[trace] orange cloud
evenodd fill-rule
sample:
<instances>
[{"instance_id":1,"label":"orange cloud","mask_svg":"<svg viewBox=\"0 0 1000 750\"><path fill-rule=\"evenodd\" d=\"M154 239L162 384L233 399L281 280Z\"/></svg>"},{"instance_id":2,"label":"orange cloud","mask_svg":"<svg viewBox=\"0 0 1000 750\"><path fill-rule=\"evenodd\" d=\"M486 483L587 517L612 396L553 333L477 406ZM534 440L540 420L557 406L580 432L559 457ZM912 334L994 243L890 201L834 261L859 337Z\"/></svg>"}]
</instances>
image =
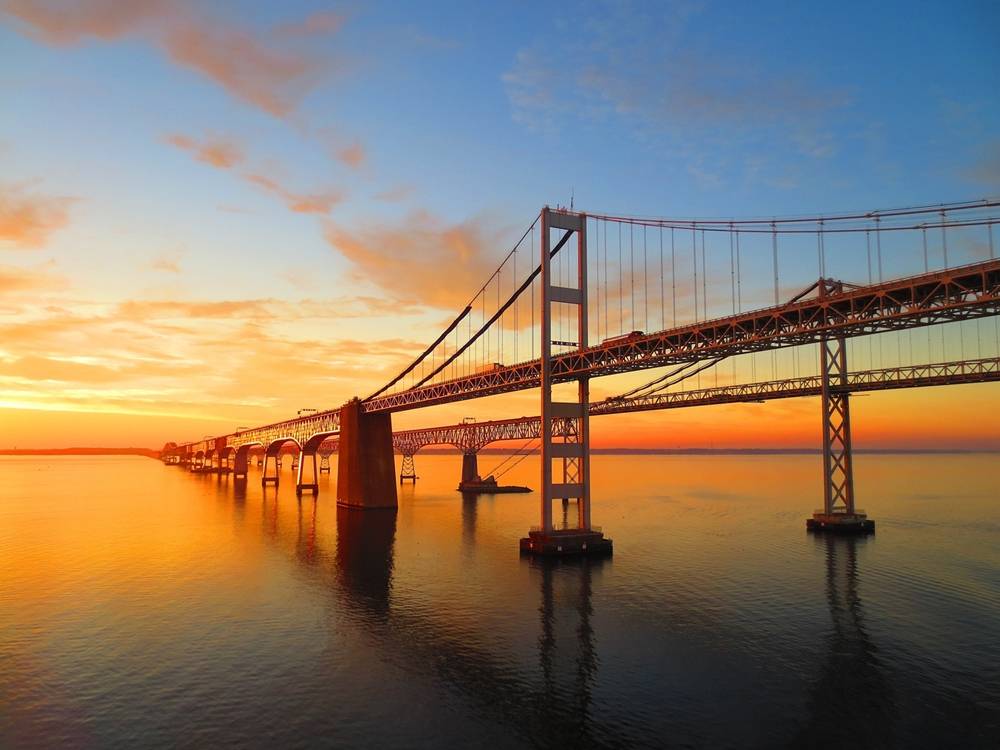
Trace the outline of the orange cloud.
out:
<instances>
[{"instance_id":1,"label":"orange cloud","mask_svg":"<svg viewBox=\"0 0 1000 750\"><path fill-rule=\"evenodd\" d=\"M375 284L399 299L449 309L461 308L494 269L494 265L501 256L502 240L508 233L488 227L484 221L476 219L450 225L424 212L415 212L399 225L391 226L381 223L354 231L327 221L324 233L329 243L355 265L357 277Z\"/></svg>"},{"instance_id":2,"label":"orange cloud","mask_svg":"<svg viewBox=\"0 0 1000 750\"><path fill-rule=\"evenodd\" d=\"M296 213L327 214L339 203L345 198L342 191L331 189L311 194L302 194L294 192L286 188L272 178L258 174L246 174L245 179L249 182L282 199L290 210Z\"/></svg>"},{"instance_id":3,"label":"orange cloud","mask_svg":"<svg viewBox=\"0 0 1000 750\"><path fill-rule=\"evenodd\" d=\"M279 117L287 116L310 89L315 87L323 77L323 64L300 49L277 49L256 38L247 31L215 28L208 24L183 23L174 25L163 38L163 46L170 57L179 64L198 71L222 86L233 95L266 112Z\"/></svg>"},{"instance_id":4,"label":"orange cloud","mask_svg":"<svg viewBox=\"0 0 1000 750\"><path fill-rule=\"evenodd\" d=\"M177 258L173 258L162 256L153 261L151 265L151 269L177 274L181 272L179 261Z\"/></svg>"},{"instance_id":5,"label":"orange cloud","mask_svg":"<svg viewBox=\"0 0 1000 750\"><path fill-rule=\"evenodd\" d=\"M167 0L131 0L127 3L119 3L112 0L87 0L72 2L62 2L58 0L7 0L4 9L27 25L32 32L49 43L66 45L78 43L83 37L92 36L105 40L113 40L134 32L167 13L177 4Z\"/></svg>"},{"instance_id":6,"label":"orange cloud","mask_svg":"<svg viewBox=\"0 0 1000 750\"><path fill-rule=\"evenodd\" d=\"M166 136L165 140L172 145L192 153L197 160L221 169L228 169L243 161L243 152L239 145L217 136L208 137L201 141L183 134L177 133Z\"/></svg>"},{"instance_id":7,"label":"orange cloud","mask_svg":"<svg viewBox=\"0 0 1000 750\"><path fill-rule=\"evenodd\" d=\"M16 185L0 186L0 245L6 245L17 248L35 248L44 246L52 233L67 225L69 218L69 207L73 199L65 197L42 196L29 194L23 187Z\"/></svg>"},{"instance_id":8,"label":"orange cloud","mask_svg":"<svg viewBox=\"0 0 1000 750\"><path fill-rule=\"evenodd\" d=\"M291 36L301 36L326 35L334 33L340 30L346 20L344 16L336 13L319 11L297 23L287 24L279 28L280 33Z\"/></svg>"},{"instance_id":9,"label":"orange cloud","mask_svg":"<svg viewBox=\"0 0 1000 750\"><path fill-rule=\"evenodd\" d=\"M43 270L6 266L0 266L0 295L11 292L32 291L43 289L51 289L62 288L65 284L65 280L59 277L51 275Z\"/></svg>"},{"instance_id":10,"label":"orange cloud","mask_svg":"<svg viewBox=\"0 0 1000 750\"><path fill-rule=\"evenodd\" d=\"M241 176L244 180L280 198L290 210L296 213L315 214L327 214L344 199L343 191L331 189L310 193L300 193L287 188L272 177L259 173L249 172ZM216 136L207 137L201 140L181 133L174 133L165 137L166 142L190 153L199 161L220 169L230 169L245 160L242 148L235 142Z\"/></svg>"},{"instance_id":11,"label":"orange cloud","mask_svg":"<svg viewBox=\"0 0 1000 750\"><path fill-rule=\"evenodd\" d=\"M233 19L211 19L195 13L193 4L173 0L131 0L127 4L108 0L8 0L5 10L23 23L29 33L49 43L64 45L76 43L89 36L108 41L130 36L139 36L159 48L178 65L195 70L226 89L230 94L253 106L278 117L288 116L305 95L325 78L331 67L327 59L303 39L328 35L340 29L340 17L327 13L314 14L298 24L287 25L261 34L241 26Z\"/></svg>"},{"instance_id":12,"label":"orange cloud","mask_svg":"<svg viewBox=\"0 0 1000 750\"><path fill-rule=\"evenodd\" d=\"M366 153L363 146L360 142L356 141L348 147L338 150L337 155L342 162L353 169L358 169L363 166L366 160Z\"/></svg>"}]
</instances>

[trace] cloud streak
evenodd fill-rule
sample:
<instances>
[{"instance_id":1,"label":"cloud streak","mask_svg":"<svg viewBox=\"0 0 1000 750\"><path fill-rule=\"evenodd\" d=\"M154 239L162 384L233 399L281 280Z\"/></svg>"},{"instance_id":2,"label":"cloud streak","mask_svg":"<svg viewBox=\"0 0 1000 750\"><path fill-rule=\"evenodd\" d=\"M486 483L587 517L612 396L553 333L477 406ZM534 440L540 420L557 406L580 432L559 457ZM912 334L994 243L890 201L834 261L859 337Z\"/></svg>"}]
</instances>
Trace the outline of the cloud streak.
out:
<instances>
[{"instance_id":1,"label":"cloud streak","mask_svg":"<svg viewBox=\"0 0 1000 750\"><path fill-rule=\"evenodd\" d=\"M411 213L403 222L391 226L383 222L355 229L325 221L324 233L329 244L353 263L357 280L371 282L398 300L447 309L456 309L467 303L472 294L492 272L498 249L507 233L481 217L454 224L448 223L424 211Z\"/></svg>"},{"instance_id":2,"label":"cloud streak","mask_svg":"<svg viewBox=\"0 0 1000 750\"><path fill-rule=\"evenodd\" d=\"M341 190L330 188L313 192L300 192L287 187L273 177L257 171L249 171L240 175L244 181L276 197L283 202L291 212L305 214L329 214L336 205L344 200L345 194ZM193 155L196 160L222 170L230 170L242 164L245 159L242 147L235 141L218 136L209 136L201 139L178 132L164 137L166 142Z\"/></svg>"},{"instance_id":3,"label":"cloud streak","mask_svg":"<svg viewBox=\"0 0 1000 750\"><path fill-rule=\"evenodd\" d=\"M605 4L591 16L578 19L572 34L533 43L518 51L509 70L502 76L515 120L533 128L552 131L580 120L619 122L644 139L662 140L681 151L690 151L690 144L711 144L716 149L738 142L772 138L795 142L801 153L820 158L831 155L836 147L829 132L820 127L832 111L842 108L849 101L843 92L826 89L798 73L765 67L734 52L700 46L690 20L703 10L698 4L679 2L652 6L644 10L630 4L620 7Z\"/></svg>"},{"instance_id":4,"label":"cloud streak","mask_svg":"<svg viewBox=\"0 0 1000 750\"><path fill-rule=\"evenodd\" d=\"M289 116L307 94L328 78L334 66L319 42L340 30L343 17L328 13L315 14L298 23L259 32L234 20L208 17L195 4L178 0L131 0L127 4L106 0L7 0L3 8L28 34L49 44L67 46L92 38L106 42L132 37L145 40L178 65L193 70L219 85L236 98L271 115L282 118Z\"/></svg>"},{"instance_id":5,"label":"cloud streak","mask_svg":"<svg viewBox=\"0 0 1000 750\"><path fill-rule=\"evenodd\" d=\"M165 139L168 143L191 153L199 161L221 169L229 169L240 163L245 159L242 149L237 143L219 136L210 136L201 141L185 134L175 133L167 135Z\"/></svg>"},{"instance_id":6,"label":"cloud streak","mask_svg":"<svg viewBox=\"0 0 1000 750\"><path fill-rule=\"evenodd\" d=\"M30 192L22 185L0 185L0 246L23 249L40 248L47 244L52 234L65 227L69 221L69 210L73 198L38 195Z\"/></svg>"}]
</instances>

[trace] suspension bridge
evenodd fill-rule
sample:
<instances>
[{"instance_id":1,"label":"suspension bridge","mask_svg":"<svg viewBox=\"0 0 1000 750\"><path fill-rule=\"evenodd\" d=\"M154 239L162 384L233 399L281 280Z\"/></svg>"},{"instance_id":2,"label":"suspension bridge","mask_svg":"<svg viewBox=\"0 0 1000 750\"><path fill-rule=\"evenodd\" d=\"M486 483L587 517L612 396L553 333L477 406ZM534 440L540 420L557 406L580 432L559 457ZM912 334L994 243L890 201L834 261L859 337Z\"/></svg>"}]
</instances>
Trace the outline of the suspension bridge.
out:
<instances>
[{"instance_id":1,"label":"suspension bridge","mask_svg":"<svg viewBox=\"0 0 1000 750\"><path fill-rule=\"evenodd\" d=\"M377 390L340 407L201 441L167 446L164 459L188 465L222 464L246 478L251 452L263 452L262 485L278 484L280 452L288 445L298 451L297 491L318 493L318 480L337 441L337 503L357 509L394 508L397 502L394 451L404 454L403 478L415 478L411 458L423 445L453 444L463 451L463 474L474 469L475 454L486 444L506 439L535 440L541 455L540 522L521 542L522 551L541 554L608 553L612 544L591 523L589 417L646 410L819 395L823 444L823 508L806 521L810 528L870 532L875 523L855 507L849 394L858 391L996 381L1000 343L1000 269L993 240L1000 201L984 201L818 216L759 219L669 219L587 214L545 207L452 322L409 364ZM530 389L540 391L539 416L392 432L392 413ZM612 376L630 381L655 368L656 376L615 396L591 402L591 380ZM576 523L571 529L553 526L552 502L576 501ZM700 387L704 378L715 378L713 387ZM849 370L848 360L866 365Z\"/></svg>"}]
</instances>

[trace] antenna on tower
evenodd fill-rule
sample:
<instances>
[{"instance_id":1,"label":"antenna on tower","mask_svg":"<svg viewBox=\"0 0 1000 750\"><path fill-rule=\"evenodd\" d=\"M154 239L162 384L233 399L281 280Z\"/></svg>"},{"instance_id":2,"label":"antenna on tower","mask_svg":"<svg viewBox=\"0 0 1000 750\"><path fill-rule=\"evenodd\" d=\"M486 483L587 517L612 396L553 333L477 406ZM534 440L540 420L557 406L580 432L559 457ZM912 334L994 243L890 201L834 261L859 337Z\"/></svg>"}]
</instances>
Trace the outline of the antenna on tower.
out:
<instances>
[{"instance_id":1,"label":"antenna on tower","mask_svg":"<svg viewBox=\"0 0 1000 750\"><path fill-rule=\"evenodd\" d=\"M571 194L570 211L574 211L574 208L575 188L571 188Z\"/></svg>"}]
</instances>

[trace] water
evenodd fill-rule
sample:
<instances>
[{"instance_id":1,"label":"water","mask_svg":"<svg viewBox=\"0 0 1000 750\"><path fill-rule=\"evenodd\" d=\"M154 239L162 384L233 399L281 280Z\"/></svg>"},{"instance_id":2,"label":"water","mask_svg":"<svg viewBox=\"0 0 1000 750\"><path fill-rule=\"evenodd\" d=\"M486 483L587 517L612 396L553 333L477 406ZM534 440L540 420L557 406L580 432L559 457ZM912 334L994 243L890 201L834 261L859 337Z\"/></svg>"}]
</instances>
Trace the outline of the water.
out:
<instances>
[{"instance_id":1,"label":"water","mask_svg":"<svg viewBox=\"0 0 1000 750\"><path fill-rule=\"evenodd\" d=\"M338 511L326 476L318 500L296 500L291 472L263 495L255 473L242 493L226 478L195 476L144 458L0 458L0 747L400 746L993 747L1000 745L1000 495L996 456L857 456L857 490L878 526L878 536L856 540L813 537L804 532L804 519L818 504L819 456L597 456L594 460L594 519L616 543L615 557L602 562L545 565L518 557L517 540L538 517L535 495L464 500L455 491L461 458L417 455L418 485L402 488L398 513ZM525 461L506 480L536 486L537 462ZM500 459L482 456L483 471Z\"/></svg>"}]
</instances>

